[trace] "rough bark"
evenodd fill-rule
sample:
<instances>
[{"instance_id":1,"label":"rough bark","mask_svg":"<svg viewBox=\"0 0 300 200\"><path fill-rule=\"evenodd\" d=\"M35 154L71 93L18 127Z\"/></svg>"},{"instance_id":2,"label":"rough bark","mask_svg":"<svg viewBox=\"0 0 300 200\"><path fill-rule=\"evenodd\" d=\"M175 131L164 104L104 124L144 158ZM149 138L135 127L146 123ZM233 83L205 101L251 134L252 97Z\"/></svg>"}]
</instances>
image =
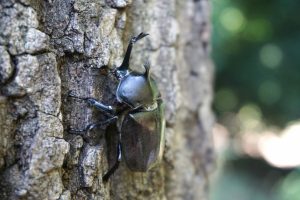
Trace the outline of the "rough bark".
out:
<instances>
[{"instance_id":1,"label":"rough bark","mask_svg":"<svg viewBox=\"0 0 300 200\"><path fill-rule=\"evenodd\" d=\"M205 0L89 0L50 0L46 1L30 0L0 0L0 134L0 199L179 199L207 199L208 178L213 162L212 144L210 135L213 119L210 107L212 96L212 67L209 57L209 3ZM151 35L134 46L131 64L136 70L142 70L142 64L147 57L151 64L152 70L166 104L166 118L167 122L165 151L163 161L160 165L146 173L135 173L128 170L123 162L108 184L103 183L101 177L107 170L106 148L103 129L86 134L70 134L66 128L82 129L93 122L105 119L104 115L89 107L85 102L68 98L68 92L73 91L77 96L93 97L109 104L115 104L114 91L117 84L104 69L117 67L121 62L129 38L143 31Z\"/></svg>"}]
</instances>

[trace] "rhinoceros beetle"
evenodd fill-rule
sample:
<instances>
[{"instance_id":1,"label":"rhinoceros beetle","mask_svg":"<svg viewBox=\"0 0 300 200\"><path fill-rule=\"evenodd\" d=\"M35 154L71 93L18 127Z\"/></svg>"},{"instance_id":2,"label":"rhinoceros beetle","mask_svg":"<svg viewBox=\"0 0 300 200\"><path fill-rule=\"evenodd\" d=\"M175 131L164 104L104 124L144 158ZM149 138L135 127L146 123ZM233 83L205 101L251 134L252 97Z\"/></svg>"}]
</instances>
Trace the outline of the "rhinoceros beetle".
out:
<instances>
[{"instance_id":1,"label":"rhinoceros beetle","mask_svg":"<svg viewBox=\"0 0 300 200\"><path fill-rule=\"evenodd\" d=\"M129 68L129 62L132 48L135 43L149 34L141 33L139 35L132 38L129 42L122 64L112 71L118 82L118 86L115 93L117 104L116 106L107 105L92 98L88 98L78 97L70 92L69 96L87 101L88 103L101 111L109 117L107 120L97 123L88 125L85 129L75 131L89 131L99 126L103 126L104 124L108 124L106 131L106 138L108 150L108 156L113 157L109 165L109 170L102 178L105 183L109 178L117 169L121 160L124 159L128 168L132 171L137 172L145 172L156 164L161 160L164 146L164 131L165 127L164 106L160 93L156 84L150 73L150 65L147 61L144 65L145 73L140 73L133 71Z\"/></svg>"}]
</instances>

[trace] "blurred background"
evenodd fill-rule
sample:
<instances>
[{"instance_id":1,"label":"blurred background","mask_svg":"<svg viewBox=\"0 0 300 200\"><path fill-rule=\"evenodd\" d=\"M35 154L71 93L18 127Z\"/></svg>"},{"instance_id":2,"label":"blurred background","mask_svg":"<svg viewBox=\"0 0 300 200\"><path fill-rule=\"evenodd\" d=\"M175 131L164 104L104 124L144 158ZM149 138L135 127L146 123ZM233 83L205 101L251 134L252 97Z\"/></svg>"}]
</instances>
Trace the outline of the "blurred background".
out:
<instances>
[{"instance_id":1,"label":"blurred background","mask_svg":"<svg viewBox=\"0 0 300 200\"><path fill-rule=\"evenodd\" d=\"M294 0L212 0L213 44L212 56L216 66L215 95L214 108L218 122L214 129L214 141L218 158L216 171L213 177L210 200L300 200L300 10L300 1Z\"/></svg>"}]
</instances>

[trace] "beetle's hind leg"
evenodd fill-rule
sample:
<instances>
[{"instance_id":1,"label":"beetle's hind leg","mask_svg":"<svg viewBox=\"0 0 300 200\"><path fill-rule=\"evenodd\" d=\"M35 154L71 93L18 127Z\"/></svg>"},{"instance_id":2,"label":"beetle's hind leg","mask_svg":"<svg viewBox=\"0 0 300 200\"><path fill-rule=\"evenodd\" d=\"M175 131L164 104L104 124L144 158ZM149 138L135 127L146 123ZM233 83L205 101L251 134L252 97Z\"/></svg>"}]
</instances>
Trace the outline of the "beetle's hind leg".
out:
<instances>
[{"instance_id":1,"label":"beetle's hind leg","mask_svg":"<svg viewBox=\"0 0 300 200\"><path fill-rule=\"evenodd\" d=\"M118 169L120 161L121 161L122 157L122 150L121 143L119 140L117 148L117 159L115 163L102 178L103 182L107 182L111 175Z\"/></svg>"}]
</instances>

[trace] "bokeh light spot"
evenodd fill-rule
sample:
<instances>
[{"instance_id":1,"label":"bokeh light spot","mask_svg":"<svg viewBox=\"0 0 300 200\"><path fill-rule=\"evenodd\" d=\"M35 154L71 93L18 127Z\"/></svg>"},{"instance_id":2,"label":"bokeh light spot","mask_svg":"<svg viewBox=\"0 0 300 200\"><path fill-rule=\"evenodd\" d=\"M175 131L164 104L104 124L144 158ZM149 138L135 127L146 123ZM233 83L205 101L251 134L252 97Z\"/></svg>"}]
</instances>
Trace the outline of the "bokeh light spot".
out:
<instances>
[{"instance_id":1,"label":"bokeh light spot","mask_svg":"<svg viewBox=\"0 0 300 200\"><path fill-rule=\"evenodd\" d=\"M267 134L261 137L258 143L258 147L260 150L264 159L272 165L277 167L284 168L288 168L300 166L300 159L298 153L300 150L300 124L299 122L288 126L284 129L280 135L271 134L267 135Z\"/></svg>"},{"instance_id":2,"label":"bokeh light spot","mask_svg":"<svg viewBox=\"0 0 300 200\"><path fill-rule=\"evenodd\" d=\"M275 103L280 99L282 91L281 92L281 87L277 82L268 80L268 81L263 82L259 87L258 92L258 94L260 101L268 105L271 105Z\"/></svg>"},{"instance_id":3,"label":"bokeh light spot","mask_svg":"<svg viewBox=\"0 0 300 200\"><path fill-rule=\"evenodd\" d=\"M216 107L219 111L229 111L233 109L237 106L238 100L236 95L232 90L227 88L225 88L218 90L216 93L215 103Z\"/></svg>"},{"instance_id":4,"label":"bokeh light spot","mask_svg":"<svg viewBox=\"0 0 300 200\"><path fill-rule=\"evenodd\" d=\"M260 59L263 65L269 68L273 68L271 69L277 68L280 64L282 60L283 54L281 49L277 46L273 44L268 44L264 46L263 46L260 51Z\"/></svg>"},{"instance_id":5,"label":"bokeh light spot","mask_svg":"<svg viewBox=\"0 0 300 200\"><path fill-rule=\"evenodd\" d=\"M227 30L234 33L237 32L241 31L244 26L245 22L245 19L241 11L238 9L234 7L230 7L223 10L220 15L220 21L223 27Z\"/></svg>"},{"instance_id":6,"label":"bokeh light spot","mask_svg":"<svg viewBox=\"0 0 300 200\"><path fill-rule=\"evenodd\" d=\"M256 128L260 125L261 117L262 119L262 114L261 110L257 105L253 104L245 104L239 111L238 116L240 120L242 123L242 128L245 130L251 130Z\"/></svg>"}]
</instances>

